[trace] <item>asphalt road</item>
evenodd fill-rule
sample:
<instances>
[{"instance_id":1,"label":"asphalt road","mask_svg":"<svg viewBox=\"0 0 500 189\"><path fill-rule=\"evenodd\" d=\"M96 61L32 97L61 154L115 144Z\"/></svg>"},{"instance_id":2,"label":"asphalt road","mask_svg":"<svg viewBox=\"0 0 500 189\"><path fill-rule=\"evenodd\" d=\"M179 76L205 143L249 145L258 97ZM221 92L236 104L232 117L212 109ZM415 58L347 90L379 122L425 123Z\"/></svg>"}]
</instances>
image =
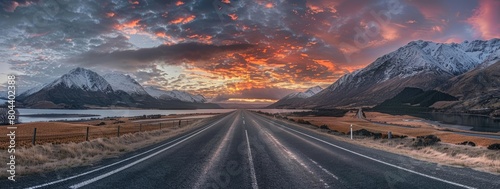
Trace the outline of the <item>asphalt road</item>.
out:
<instances>
[{"instance_id":1,"label":"asphalt road","mask_svg":"<svg viewBox=\"0 0 500 189\"><path fill-rule=\"evenodd\" d=\"M311 130L267 117L246 110L240 110L211 118L206 125L183 135L137 151L126 154L121 157L105 160L98 165L71 169L39 175L21 176L15 184L5 180L0 180L0 188L144 188L317 188L500 188L500 176L463 168L450 167L416 160L410 158L339 141Z\"/></svg>"}]
</instances>

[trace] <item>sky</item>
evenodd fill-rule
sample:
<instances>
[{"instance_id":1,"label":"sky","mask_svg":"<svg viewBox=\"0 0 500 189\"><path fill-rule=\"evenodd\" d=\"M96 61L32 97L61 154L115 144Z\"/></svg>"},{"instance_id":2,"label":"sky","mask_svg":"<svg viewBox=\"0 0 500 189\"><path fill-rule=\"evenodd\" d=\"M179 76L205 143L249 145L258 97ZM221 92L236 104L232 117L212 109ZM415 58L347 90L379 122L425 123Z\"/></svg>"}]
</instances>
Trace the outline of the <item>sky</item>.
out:
<instances>
[{"instance_id":1,"label":"sky","mask_svg":"<svg viewBox=\"0 0 500 189\"><path fill-rule=\"evenodd\" d=\"M500 27L498 23L500 4L498 0L278 0L178 0L172 1L156 0L1 0L0 8L0 83L7 82L7 74L18 75L18 89L23 90L49 82L77 67L84 67L102 74L110 72L127 73L145 86L155 86L167 90L181 90L206 96L214 102L255 103L271 103L292 92L302 91L315 86L327 87L345 74L364 67L380 57L414 40L425 40L447 43L458 43L469 40L500 38Z\"/></svg>"}]
</instances>

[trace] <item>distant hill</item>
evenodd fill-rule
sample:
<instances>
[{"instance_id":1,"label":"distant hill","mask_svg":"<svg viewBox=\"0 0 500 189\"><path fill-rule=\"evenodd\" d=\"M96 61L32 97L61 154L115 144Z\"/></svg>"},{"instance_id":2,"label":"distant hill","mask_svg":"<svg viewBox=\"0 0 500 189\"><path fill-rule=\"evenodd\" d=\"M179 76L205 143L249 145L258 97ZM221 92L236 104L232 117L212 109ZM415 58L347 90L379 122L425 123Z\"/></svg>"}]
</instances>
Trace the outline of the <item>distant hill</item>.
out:
<instances>
[{"instance_id":1,"label":"distant hill","mask_svg":"<svg viewBox=\"0 0 500 189\"><path fill-rule=\"evenodd\" d=\"M457 98L448 94L433 90L424 91L424 90L417 88L406 87L398 94L392 98L386 100L380 104L372 108L377 111L412 111L410 110L419 111L426 111L431 106L435 103L441 101L457 101Z\"/></svg>"},{"instance_id":2,"label":"distant hill","mask_svg":"<svg viewBox=\"0 0 500 189\"><path fill-rule=\"evenodd\" d=\"M298 92L289 94L278 101L266 107L269 108L292 108L295 104L304 103L303 101L308 98L322 91L324 89L319 86L315 86L310 88L303 92Z\"/></svg>"}]
</instances>

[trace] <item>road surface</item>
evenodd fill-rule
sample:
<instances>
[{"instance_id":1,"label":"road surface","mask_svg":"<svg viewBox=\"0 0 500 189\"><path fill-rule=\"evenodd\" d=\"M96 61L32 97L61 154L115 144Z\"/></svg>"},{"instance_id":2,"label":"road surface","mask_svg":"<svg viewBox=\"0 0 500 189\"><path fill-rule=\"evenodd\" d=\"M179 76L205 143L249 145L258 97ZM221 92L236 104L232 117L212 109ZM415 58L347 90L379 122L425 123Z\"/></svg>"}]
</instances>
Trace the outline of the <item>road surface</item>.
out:
<instances>
[{"instance_id":1,"label":"road surface","mask_svg":"<svg viewBox=\"0 0 500 189\"><path fill-rule=\"evenodd\" d=\"M5 180L0 181L1 188L148 188L319 188L500 188L499 176L464 168L449 167L420 161L407 157L338 141L328 136L316 133L315 131L278 120L245 110L239 110L213 117L202 127L180 136L117 158L105 160L97 165L59 171L45 174L20 177L15 184Z\"/></svg>"}]
</instances>

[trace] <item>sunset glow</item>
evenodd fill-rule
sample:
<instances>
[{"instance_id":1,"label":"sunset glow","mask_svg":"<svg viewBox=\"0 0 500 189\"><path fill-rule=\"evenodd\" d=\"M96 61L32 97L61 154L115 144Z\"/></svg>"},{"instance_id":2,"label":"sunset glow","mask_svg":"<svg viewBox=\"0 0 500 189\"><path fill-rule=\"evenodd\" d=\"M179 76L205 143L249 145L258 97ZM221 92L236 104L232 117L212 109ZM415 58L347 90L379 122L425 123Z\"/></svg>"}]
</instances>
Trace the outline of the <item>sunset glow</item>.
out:
<instances>
[{"instance_id":1,"label":"sunset glow","mask_svg":"<svg viewBox=\"0 0 500 189\"><path fill-rule=\"evenodd\" d=\"M16 15L26 12L37 12L36 3L17 2L0 4L3 30L2 40L15 42L3 43L1 55L9 58L0 62L2 69L26 75L25 87L41 85L77 66L92 68L106 72L110 71L129 73L142 84L151 85L168 90L181 90L204 95L208 98L230 101L271 103L291 92L301 91L313 86L327 87L343 75L364 67L379 57L415 40L431 40L437 42L461 42L466 40L498 38L500 27L498 23L500 2L495 0L473 1L444 1L430 5L422 1L379 0L364 2L319 0L307 1L276 1L272 0L244 1L217 0L213 2L193 1L186 0L159 2L130 0L118 3L111 1L81 4L73 9L60 9L47 27L28 28L23 26L36 26L29 20L16 20ZM54 71L40 71L52 66ZM70 28L63 23L72 23Z\"/></svg>"}]
</instances>

